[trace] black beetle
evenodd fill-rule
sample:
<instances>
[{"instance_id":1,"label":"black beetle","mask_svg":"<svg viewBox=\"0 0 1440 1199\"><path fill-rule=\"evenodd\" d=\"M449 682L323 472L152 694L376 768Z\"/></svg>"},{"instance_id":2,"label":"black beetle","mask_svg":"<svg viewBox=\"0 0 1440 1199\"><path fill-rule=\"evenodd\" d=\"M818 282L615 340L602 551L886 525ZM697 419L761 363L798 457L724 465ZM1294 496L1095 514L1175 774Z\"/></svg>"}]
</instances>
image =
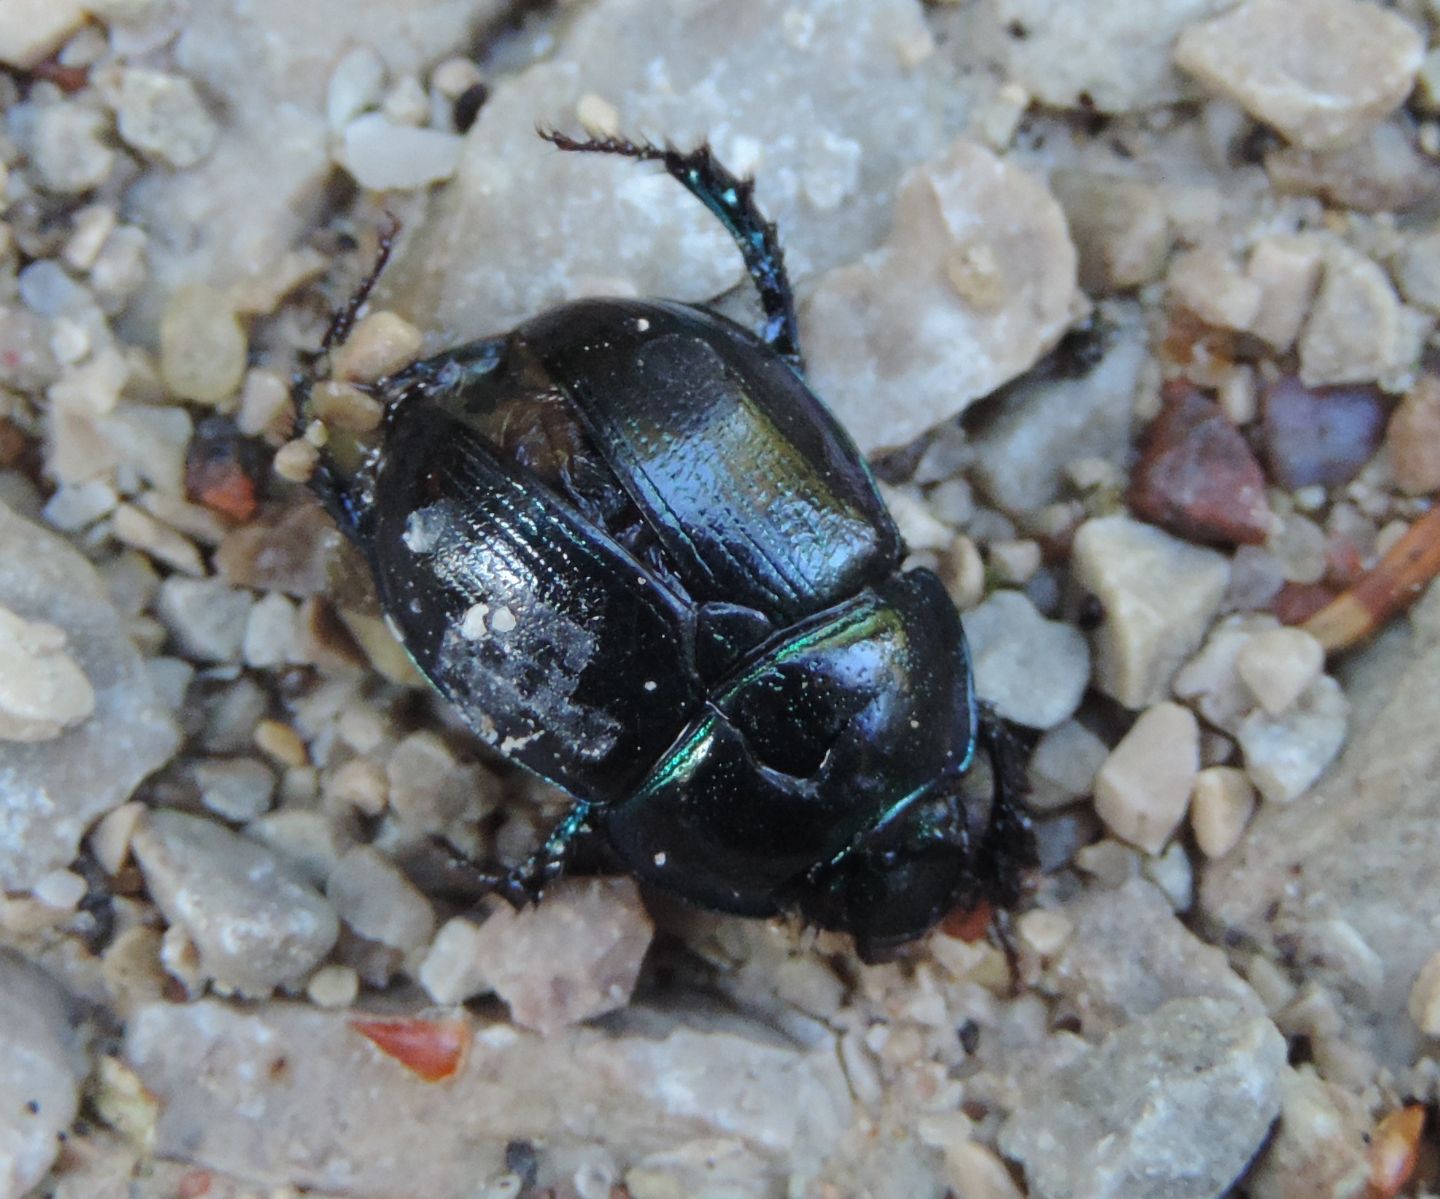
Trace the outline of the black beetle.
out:
<instances>
[{"instance_id":1,"label":"black beetle","mask_svg":"<svg viewBox=\"0 0 1440 1199\"><path fill-rule=\"evenodd\" d=\"M386 408L375 442L332 435L312 480L323 502L370 562L385 614L419 669L486 743L569 793L577 802L534 857L503 879L511 900L535 898L587 842L601 841L637 877L710 909L759 917L793 910L820 927L850 931L866 956L924 933L953 907L1013 906L1035 850L1016 796L1022 783L1003 725L978 706L960 618L937 576L922 568L900 573L903 545L867 468L848 437L803 380L793 301L775 231L754 206L751 181L734 178L704 146L691 153L617 140L579 142L547 132L558 147L656 160L721 220L739 247L766 314L759 337L705 308L661 300L585 299L557 306L510 331L417 362L367 388ZM991 758L990 796L977 805L961 786L979 747ZM321 354L344 336L384 261L388 237L375 270L328 333Z\"/></svg>"}]
</instances>

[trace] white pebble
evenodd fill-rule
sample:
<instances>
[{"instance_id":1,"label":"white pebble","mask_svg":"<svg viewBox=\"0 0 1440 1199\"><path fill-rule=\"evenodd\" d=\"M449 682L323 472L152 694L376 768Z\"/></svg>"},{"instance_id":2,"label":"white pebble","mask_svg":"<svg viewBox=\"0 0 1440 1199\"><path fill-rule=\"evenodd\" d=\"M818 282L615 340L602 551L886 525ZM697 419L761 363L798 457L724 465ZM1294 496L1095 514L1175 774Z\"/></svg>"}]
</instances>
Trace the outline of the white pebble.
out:
<instances>
[{"instance_id":1,"label":"white pebble","mask_svg":"<svg viewBox=\"0 0 1440 1199\"><path fill-rule=\"evenodd\" d=\"M1144 712L1098 770L1095 781L1095 810L1112 833L1152 854L1158 854L1184 816L1199 767L1199 726L1190 710L1165 701Z\"/></svg>"},{"instance_id":2,"label":"white pebble","mask_svg":"<svg viewBox=\"0 0 1440 1199\"><path fill-rule=\"evenodd\" d=\"M65 911L73 911L84 897L88 886L82 876L67 870L60 869L48 872L37 881L31 892L35 899L49 907Z\"/></svg>"},{"instance_id":3,"label":"white pebble","mask_svg":"<svg viewBox=\"0 0 1440 1199\"><path fill-rule=\"evenodd\" d=\"M419 981L435 1002L448 1005L461 1003L485 991L487 987L480 963L484 942L474 921L464 917L454 917L443 926L435 937L419 969Z\"/></svg>"},{"instance_id":4,"label":"white pebble","mask_svg":"<svg viewBox=\"0 0 1440 1199\"><path fill-rule=\"evenodd\" d=\"M1343 746L1348 723L1349 702L1336 680L1323 674L1294 706L1277 718L1258 710L1246 717L1237 731L1246 769L1262 796L1269 802L1285 802L1298 796L1314 783Z\"/></svg>"},{"instance_id":5,"label":"white pebble","mask_svg":"<svg viewBox=\"0 0 1440 1199\"><path fill-rule=\"evenodd\" d=\"M1425 963L1416 978L1409 995L1408 1010L1417 1027L1427 1037L1440 1037L1440 951L1436 951Z\"/></svg>"},{"instance_id":6,"label":"white pebble","mask_svg":"<svg viewBox=\"0 0 1440 1199\"><path fill-rule=\"evenodd\" d=\"M1254 811L1256 800L1254 788L1244 770L1222 766L1212 766L1201 770L1196 777L1191 799L1190 822L1198 847L1210 859L1222 857L1237 845Z\"/></svg>"},{"instance_id":7,"label":"white pebble","mask_svg":"<svg viewBox=\"0 0 1440 1199\"><path fill-rule=\"evenodd\" d=\"M1235 663L1238 675L1266 712L1273 716L1288 710L1321 675L1324 665L1324 650L1315 637L1299 628L1278 628L1257 633L1246 640L1237 653Z\"/></svg>"},{"instance_id":8,"label":"white pebble","mask_svg":"<svg viewBox=\"0 0 1440 1199\"><path fill-rule=\"evenodd\" d=\"M337 62L329 80L326 99L326 117L331 130L338 133L360 114L378 103L384 84L386 72L384 63L377 51L369 46L359 46L350 50Z\"/></svg>"},{"instance_id":9,"label":"white pebble","mask_svg":"<svg viewBox=\"0 0 1440 1199\"><path fill-rule=\"evenodd\" d=\"M399 190L419 188L452 177L458 168L463 140L460 136L431 129L397 125L380 113L366 113L349 122L344 129L339 160L361 186L374 190Z\"/></svg>"},{"instance_id":10,"label":"white pebble","mask_svg":"<svg viewBox=\"0 0 1440 1199\"><path fill-rule=\"evenodd\" d=\"M61 628L47 623L30 621L6 608L0 607L0 739L21 742L49 741L90 716L95 707L95 692L82 670L65 651L66 635Z\"/></svg>"},{"instance_id":11,"label":"white pebble","mask_svg":"<svg viewBox=\"0 0 1440 1199\"><path fill-rule=\"evenodd\" d=\"M317 1007L335 1009L349 1008L354 1002L359 992L359 976L351 966L332 964L319 968L307 982L306 994Z\"/></svg>"},{"instance_id":12,"label":"white pebble","mask_svg":"<svg viewBox=\"0 0 1440 1199\"><path fill-rule=\"evenodd\" d=\"M230 397L239 388L245 369L249 341L229 301L213 288L198 284L176 289L166 307L160 327L161 374L167 386L180 398L214 405Z\"/></svg>"}]
</instances>

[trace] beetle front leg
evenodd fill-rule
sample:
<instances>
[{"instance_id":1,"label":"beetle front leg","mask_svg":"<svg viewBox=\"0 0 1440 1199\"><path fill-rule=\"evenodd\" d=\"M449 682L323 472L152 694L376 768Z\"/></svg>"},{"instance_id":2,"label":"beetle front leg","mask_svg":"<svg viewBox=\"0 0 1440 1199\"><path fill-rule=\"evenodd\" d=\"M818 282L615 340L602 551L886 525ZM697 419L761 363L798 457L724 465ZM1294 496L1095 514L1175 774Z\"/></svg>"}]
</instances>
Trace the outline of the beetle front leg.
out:
<instances>
[{"instance_id":1,"label":"beetle front leg","mask_svg":"<svg viewBox=\"0 0 1440 1199\"><path fill-rule=\"evenodd\" d=\"M551 832L539 849L523 862L510 870L496 883L495 891L514 907L518 909L539 901L546 886L564 874L579 850L596 834L589 820L589 804L578 803Z\"/></svg>"},{"instance_id":2,"label":"beetle front leg","mask_svg":"<svg viewBox=\"0 0 1440 1199\"><path fill-rule=\"evenodd\" d=\"M551 130L541 130L539 135L563 150L617 154L643 161L657 161L721 221L741 252L748 272L758 292L766 318L759 336L798 372L803 372L793 293L784 264L776 228L761 213L753 198L754 179L737 177L718 161L706 142L690 152L617 138L577 140Z\"/></svg>"}]
</instances>

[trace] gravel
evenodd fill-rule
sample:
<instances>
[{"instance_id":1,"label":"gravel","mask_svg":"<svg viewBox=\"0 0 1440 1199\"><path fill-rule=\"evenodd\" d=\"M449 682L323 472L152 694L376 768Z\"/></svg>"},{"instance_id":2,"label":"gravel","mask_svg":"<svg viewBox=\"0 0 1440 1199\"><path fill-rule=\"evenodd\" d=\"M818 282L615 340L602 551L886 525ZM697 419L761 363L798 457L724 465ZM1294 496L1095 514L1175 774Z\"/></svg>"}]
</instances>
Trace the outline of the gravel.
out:
<instances>
[{"instance_id":1,"label":"gravel","mask_svg":"<svg viewBox=\"0 0 1440 1199\"><path fill-rule=\"evenodd\" d=\"M1246 1015L1240 1007L1213 999L1179 999L1128 1025L1077 1062L1035 1079L1022 1098L1022 1106L1001 1130L1001 1148L1022 1162L1031 1194L1038 1199L1127 1196L1143 1193L1186 1199L1218 1199L1228 1191L1260 1145L1279 1110L1279 1075L1285 1063L1285 1041L1268 1019Z\"/></svg>"},{"instance_id":2,"label":"gravel","mask_svg":"<svg viewBox=\"0 0 1440 1199\"><path fill-rule=\"evenodd\" d=\"M898 0L589 0L517 10L506 0L3 0L0 7L0 602L0 1008L0 1196L277 1195L696 1199L1246 1193L1255 1199L1380 1191L1437 1095L1436 595L1344 650L1305 618L1424 593L1436 457L1440 11L1431 0L994 0L960 5ZM564 809L564 797L498 761L425 686L383 622L366 570L304 487L325 436L383 422L371 384L408 363L580 295L647 295L702 301L753 324L740 256L710 216L656 167L557 152L534 127L694 144L707 136L777 225L796 292L809 377L874 463L914 565L936 570L966 622L980 695L1020 725L1042 863L1012 918L1014 961L958 913L884 963L861 963L846 936L699 911L621 877L569 877L519 913L485 895L476 873L530 855ZM291 428L289 383L372 258L389 213L400 225L392 262L312 396L328 427ZM1433 1155L1420 1155L1409 1192L1440 1189ZM438 1048L451 1054L441 1083L417 1074Z\"/></svg>"}]
</instances>

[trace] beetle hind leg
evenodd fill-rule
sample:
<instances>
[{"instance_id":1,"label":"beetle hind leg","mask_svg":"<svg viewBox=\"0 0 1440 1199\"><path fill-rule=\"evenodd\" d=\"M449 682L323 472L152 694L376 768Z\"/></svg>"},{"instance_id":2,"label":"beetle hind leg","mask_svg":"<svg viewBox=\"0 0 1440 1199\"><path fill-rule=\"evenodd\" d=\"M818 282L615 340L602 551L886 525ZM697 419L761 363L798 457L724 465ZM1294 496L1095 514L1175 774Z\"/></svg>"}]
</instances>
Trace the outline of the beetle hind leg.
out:
<instances>
[{"instance_id":1,"label":"beetle hind leg","mask_svg":"<svg viewBox=\"0 0 1440 1199\"><path fill-rule=\"evenodd\" d=\"M793 295L775 225L765 219L754 201L754 179L737 177L715 157L707 142L688 152L620 138L574 139L555 131L541 129L539 134L562 150L616 154L642 161L660 161L669 173L721 221L740 250L766 315L760 337L798 371L803 369Z\"/></svg>"},{"instance_id":2,"label":"beetle hind leg","mask_svg":"<svg viewBox=\"0 0 1440 1199\"><path fill-rule=\"evenodd\" d=\"M1021 802L1028 787L1023 763L1024 750L1008 724L987 705L982 705L978 730L979 742L990 761L992 777L992 796L988 824L980 846L979 858L983 865L983 883L987 899L999 910L1011 908L1020 900L1026 875L1038 865L1033 833Z\"/></svg>"},{"instance_id":3,"label":"beetle hind leg","mask_svg":"<svg viewBox=\"0 0 1440 1199\"><path fill-rule=\"evenodd\" d=\"M507 872L496 881L494 890L516 909L538 902L547 886L564 875L576 857L596 836L589 818L589 806L580 802L554 828L541 846L524 861Z\"/></svg>"}]
</instances>

